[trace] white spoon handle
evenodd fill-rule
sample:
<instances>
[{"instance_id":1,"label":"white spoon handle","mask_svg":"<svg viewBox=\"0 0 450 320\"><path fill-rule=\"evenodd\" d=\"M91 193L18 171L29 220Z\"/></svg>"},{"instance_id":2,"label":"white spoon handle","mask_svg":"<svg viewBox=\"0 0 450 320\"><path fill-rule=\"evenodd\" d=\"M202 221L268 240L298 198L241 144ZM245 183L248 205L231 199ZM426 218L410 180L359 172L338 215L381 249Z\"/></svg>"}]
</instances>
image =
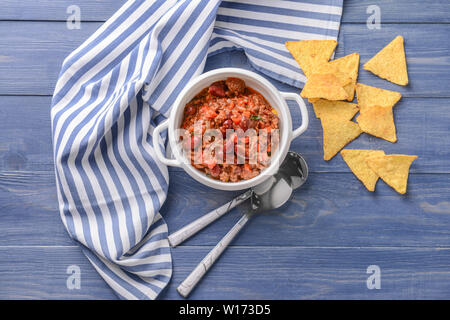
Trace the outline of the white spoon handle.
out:
<instances>
[{"instance_id":1,"label":"white spoon handle","mask_svg":"<svg viewBox=\"0 0 450 320\"><path fill-rule=\"evenodd\" d=\"M222 216L229 211L249 198L252 194L252 190L248 190L248 191L229 202L195 220L172 234L168 238L169 242L172 247L175 247L192 236L202 229Z\"/></svg>"},{"instance_id":2,"label":"white spoon handle","mask_svg":"<svg viewBox=\"0 0 450 320\"><path fill-rule=\"evenodd\" d=\"M221 240L208 254L179 286L177 290L182 297L187 297L197 284L202 278L231 242L248 221L251 215L252 214L244 214L240 219L233 227Z\"/></svg>"}]
</instances>

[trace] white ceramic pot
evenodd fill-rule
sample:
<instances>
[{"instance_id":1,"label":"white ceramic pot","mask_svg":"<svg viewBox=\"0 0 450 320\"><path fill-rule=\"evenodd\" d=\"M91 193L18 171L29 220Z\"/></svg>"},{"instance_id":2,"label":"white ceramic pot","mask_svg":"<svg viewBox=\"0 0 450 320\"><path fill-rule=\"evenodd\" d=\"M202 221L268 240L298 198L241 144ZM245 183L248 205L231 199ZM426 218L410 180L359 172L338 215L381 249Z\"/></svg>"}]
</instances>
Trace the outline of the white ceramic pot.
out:
<instances>
[{"instance_id":1,"label":"white ceramic pot","mask_svg":"<svg viewBox=\"0 0 450 320\"><path fill-rule=\"evenodd\" d=\"M306 106L303 100L299 95L294 93L280 92L267 80L263 77L253 72L244 69L236 68L219 68L205 73L191 80L182 91L176 100L172 108L169 118L158 125L153 132L153 143L156 154L160 161L169 166L174 166L181 167L193 178L201 183L213 188L223 190L240 190L249 188L261 183L270 176L276 173L289 150L290 144L293 139L301 135L308 128L308 114ZM262 94L269 103L278 113L280 130L280 139L278 148L271 158L270 166L264 170L257 176L251 179L237 182L224 182L209 177L201 171L193 167L190 163L183 155L179 142L179 137L176 136L176 131L181 125L183 118L185 105L196 95L203 89L217 81L224 80L229 77L236 77L245 81L246 85ZM295 100L300 108L302 122L300 127L294 130L292 128L292 120L286 100ZM159 147L160 143L160 132L168 128L168 138L174 159L167 159L163 154Z\"/></svg>"}]
</instances>

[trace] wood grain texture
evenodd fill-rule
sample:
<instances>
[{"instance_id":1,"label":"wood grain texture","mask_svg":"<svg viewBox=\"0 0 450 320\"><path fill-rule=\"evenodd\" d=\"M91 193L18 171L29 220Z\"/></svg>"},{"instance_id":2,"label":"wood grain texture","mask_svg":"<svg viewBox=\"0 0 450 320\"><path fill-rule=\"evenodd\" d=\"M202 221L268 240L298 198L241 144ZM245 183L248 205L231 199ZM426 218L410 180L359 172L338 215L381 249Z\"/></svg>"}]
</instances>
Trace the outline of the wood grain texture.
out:
<instances>
[{"instance_id":1,"label":"wood grain texture","mask_svg":"<svg viewBox=\"0 0 450 320\"><path fill-rule=\"evenodd\" d=\"M448 175L424 174L414 174L410 176L408 194L402 197L383 182L379 180L375 193L369 193L351 173L313 173L303 187L295 192L291 201L284 207L263 214L254 218L236 240L234 245L297 246L418 246L450 246L448 226L450 222L450 204L448 195L450 191L450 180ZM162 213L168 223L169 231L174 231L201 215L231 199L232 195L225 196L222 192L212 190L190 181L190 177L183 173L173 174L169 192L169 199L163 208ZM185 245L214 245L239 218L239 208L187 241Z\"/></svg>"},{"instance_id":2,"label":"wood grain texture","mask_svg":"<svg viewBox=\"0 0 450 320\"><path fill-rule=\"evenodd\" d=\"M69 237L63 225L59 214L54 173L50 171L18 171L10 172L0 171L0 209L1 217L0 221L1 245L70 245L74 243Z\"/></svg>"},{"instance_id":3,"label":"wood grain texture","mask_svg":"<svg viewBox=\"0 0 450 320\"><path fill-rule=\"evenodd\" d=\"M0 96L0 171L22 171L53 171L53 153L51 133L50 105L51 101L51 97L33 96Z\"/></svg>"},{"instance_id":4,"label":"wood grain texture","mask_svg":"<svg viewBox=\"0 0 450 320\"><path fill-rule=\"evenodd\" d=\"M381 18L381 23L446 23L450 22L450 17L448 13L450 10L450 2L446 0L424 1L396 0L380 0L376 1L366 0L344 0L344 13L342 21L346 23L366 23L367 19L373 12L367 13L367 7L375 5L380 8Z\"/></svg>"},{"instance_id":5,"label":"wood grain texture","mask_svg":"<svg viewBox=\"0 0 450 320\"><path fill-rule=\"evenodd\" d=\"M82 21L105 21L115 13L127 0L57 0L59 1L45 0L36 1L30 0L26 0L18 2L14 0L2 0L2 9L0 13L0 20L17 20L54 21L65 21L71 15L67 11L72 12L68 7L75 5L79 7Z\"/></svg>"},{"instance_id":6,"label":"wood grain texture","mask_svg":"<svg viewBox=\"0 0 450 320\"><path fill-rule=\"evenodd\" d=\"M312 173L304 186L294 193L292 200L284 207L261 215L252 220L235 242L235 246L306 246L310 247L331 246L369 246L450 247L450 203L448 195L450 191L450 180L448 174L412 174L409 181L408 194L404 196L399 195L383 182L379 180L375 194L368 192L351 173ZM0 174L0 245L68 245L72 244L65 231L58 213L53 172L11 172ZM169 231L175 231L189 222L232 199L239 192L225 192L209 188L194 181L184 172L171 172L169 194L161 212L168 224ZM238 219L245 206L233 210L232 212L187 241L185 245L214 245Z\"/></svg>"},{"instance_id":7,"label":"wood grain texture","mask_svg":"<svg viewBox=\"0 0 450 320\"><path fill-rule=\"evenodd\" d=\"M450 113L444 110L450 110L450 99L403 98L395 107L394 112L398 141L393 143L365 134L363 134L346 147L350 148L373 149L382 149L388 154L400 153L420 156L411 168L411 172L418 173L450 173L450 139L443 139L450 130ZM50 118L49 112L51 97L31 96L0 96L0 171L53 171L53 163ZM323 160L322 141L322 129L319 120L315 118L312 105L307 102L310 119L310 125L306 132L292 143L291 150L301 153L305 156L312 172L350 172L339 154L327 162ZM294 126L298 126L300 122L300 113L295 104L290 102L291 111L293 118ZM183 171L179 168L170 168L171 171Z\"/></svg>"},{"instance_id":8,"label":"wood grain texture","mask_svg":"<svg viewBox=\"0 0 450 320\"><path fill-rule=\"evenodd\" d=\"M448 55L450 44L446 37L450 32L450 25L446 24L396 25L386 25L380 30L368 30L364 24L343 24L340 33L340 37L336 57L355 52L359 52L361 56L361 66L395 37L400 34L404 35L409 76L411 80L409 86L401 87L376 77L366 70L360 70L359 81L366 84L378 86L382 88L400 91L405 97L449 97L450 77ZM90 22L85 22L80 30L68 30L64 22L40 22L0 21L0 94L31 95L51 95L62 63L65 57L99 27L102 23ZM229 66L246 68L250 67L247 61L241 58L231 57L227 52L213 59L205 69L215 68L225 65ZM279 89L290 88L286 85L278 85Z\"/></svg>"},{"instance_id":9,"label":"wood grain texture","mask_svg":"<svg viewBox=\"0 0 450 320\"><path fill-rule=\"evenodd\" d=\"M324 299L426 299L441 299L447 295L450 289L450 258L449 249L423 248L321 248L284 247L230 247L192 293L190 299ZM18 248L0 247L0 299L112 299L116 298L112 291L100 277L77 247L24 247ZM172 280L167 288L161 294L160 299L181 299L175 288L212 247L180 247L173 250L174 271ZM378 265L381 270L381 290L367 290L367 268L371 265ZM66 269L73 264L79 266L81 273L81 289L69 290L66 285L67 278Z\"/></svg>"},{"instance_id":10,"label":"wood grain texture","mask_svg":"<svg viewBox=\"0 0 450 320\"><path fill-rule=\"evenodd\" d=\"M127 1L123 0L61 0L57 1L47 0L33 1L35 0L25 0L18 2L15 0L2 0L2 9L0 12L0 20L17 20L64 21L71 15L67 11L68 7L72 5L77 5L80 9L82 21L105 21ZM413 22L428 23L446 23L450 22L450 18L448 14L450 10L450 3L446 0L422 1L394 0L380 0L375 2L368 0L344 0L344 14L341 20L345 23L365 23L369 15L366 10L370 6L375 4L381 8L381 23Z\"/></svg>"}]
</instances>

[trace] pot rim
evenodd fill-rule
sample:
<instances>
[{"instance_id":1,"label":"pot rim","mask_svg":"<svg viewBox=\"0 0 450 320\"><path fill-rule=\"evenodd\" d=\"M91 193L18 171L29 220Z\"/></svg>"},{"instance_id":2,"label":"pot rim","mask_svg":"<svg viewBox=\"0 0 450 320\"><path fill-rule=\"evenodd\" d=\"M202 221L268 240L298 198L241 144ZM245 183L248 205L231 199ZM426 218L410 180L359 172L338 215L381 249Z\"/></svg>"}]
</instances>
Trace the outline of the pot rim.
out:
<instances>
[{"instance_id":1,"label":"pot rim","mask_svg":"<svg viewBox=\"0 0 450 320\"><path fill-rule=\"evenodd\" d=\"M308 124L306 107L302 99L297 95L278 91L267 79L256 73L245 69L237 68L219 68L200 75L192 79L181 92L175 101L167 121L169 142L173 156L176 158L165 164L180 166L193 178L199 182L210 187L221 190L240 190L249 188L261 183L269 177L276 173L289 150L290 144L293 138L305 131ZM280 140L278 148L275 154L271 156L271 164L257 176L248 180L242 180L238 182L225 182L211 178L191 165L190 161L185 158L182 153L175 133L179 126L179 120L184 110L185 104L193 98L202 89L219 80L224 80L228 77L237 77L247 81L253 81L263 88L266 94L260 92L270 103L272 107L276 109L280 120ZM292 120L289 108L285 99L295 99L299 103L302 114L302 128L301 132L297 134L293 134L292 127ZM304 119L306 111L306 120ZM265 96L268 92L269 96ZM159 137L159 130L157 134Z\"/></svg>"}]
</instances>

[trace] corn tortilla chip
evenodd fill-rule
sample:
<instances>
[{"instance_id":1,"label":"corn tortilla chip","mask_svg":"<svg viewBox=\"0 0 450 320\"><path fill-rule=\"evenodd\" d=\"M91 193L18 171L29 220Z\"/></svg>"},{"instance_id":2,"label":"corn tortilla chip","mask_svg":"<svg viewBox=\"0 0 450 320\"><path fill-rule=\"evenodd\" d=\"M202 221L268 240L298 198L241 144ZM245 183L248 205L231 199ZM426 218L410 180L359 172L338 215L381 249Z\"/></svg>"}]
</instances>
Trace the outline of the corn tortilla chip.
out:
<instances>
[{"instance_id":1,"label":"corn tortilla chip","mask_svg":"<svg viewBox=\"0 0 450 320\"><path fill-rule=\"evenodd\" d=\"M402 95L398 92L391 91L370 86L359 83L356 86L356 91L358 103L359 107L365 106L376 105L386 107L392 107L401 99Z\"/></svg>"},{"instance_id":2,"label":"corn tortilla chip","mask_svg":"<svg viewBox=\"0 0 450 320\"><path fill-rule=\"evenodd\" d=\"M384 181L390 186L396 190L399 194L405 194L407 189L407 183L408 179L409 171L411 164L418 156L400 155L384 155L386 156L368 158L366 161L369 167Z\"/></svg>"},{"instance_id":3,"label":"corn tortilla chip","mask_svg":"<svg viewBox=\"0 0 450 320\"><path fill-rule=\"evenodd\" d=\"M304 98L321 98L329 100L343 100L347 99L348 95L340 81L334 74L312 74L308 79L300 95Z\"/></svg>"},{"instance_id":4,"label":"corn tortilla chip","mask_svg":"<svg viewBox=\"0 0 450 320\"><path fill-rule=\"evenodd\" d=\"M343 120L351 120L355 114L360 110L357 105L352 103L341 101L333 101L321 99L317 99L312 102L315 114L317 118L326 117L330 117L330 116L339 118Z\"/></svg>"},{"instance_id":5,"label":"corn tortilla chip","mask_svg":"<svg viewBox=\"0 0 450 320\"><path fill-rule=\"evenodd\" d=\"M377 137L384 139L393 143L397 141L396 132L396 128L394 123L393 112L393 107L369 106L365 106L360 108L360 115L356 119L362 131Z\"/></svg>"},{"instance_id":6,"label":"corn tortilla chip","mask_svg":"<svg viewBox=\"0 0 450 320\"><path fill-rule=\"evenodd\" d=\"M343 87L346 92L347 92L348 98L345 100L349 101L353 101L354 97L354 93L355 91L356 85L352 83L349 83Z\"/></svg>"},{"instance_id":7,"label":"corn tortilla chip","mask_svg":"<svg viewBox=\"0 0 450 320\"><path fill-rule=\"evenodd\" d=\"M407 69L404 46L404 40L402 36L397 36L396 38L380 51L364 65L364 69L368 70L380 77L396 84L404 86L408 84L408 76Z\"/></svg>"},{"instance_id":8,"label":"corn tortilla chip","mask_svg":"<svg viewBox=\"0 0 450 320\"><path fill-rule=\"evenodd\" d=\"M328 161L336 155L342 148L360 135L362 131L357 124L351 121L344 120L334 117L325 117L321 118L321 122L323 130L323 140L324 160Z\"/></svg>"},{"instance_id":9,"label":"corn tortilla chip","mask_svg":"<svg viewBox=\"0 0 450 320\"><path fill-rule=\"evenodd\" d=\"M340 153L346 163L354 174L364 185L368 190L373 192L379 177L366 163L366 159L373 157L377 157L385 155L384 151L380 150L369 150L347 149L343 149Z\"/></svg>"},{"instance_id":10,"label":"corn tortilla chip","mask_svg":"<svg viewBox=\"0 0 450 320\"><path fill-rule=\"evenodd\" d=\"M304 40L302 41L287 41L285 44L286 47L297 62L305 75L308 77L311 75L310 71L314 65L317 65L323 63L328 62L335 49L337 45L337 41L333 40Z\"/></svg>"},{"instance_id":11,"label":"corn tortilla chip","mask_svg":"<svg viewBox=\"0 0 450 320\"><path fill-rule=\"evenodd\" d=\"M332 74L337 77L338 81L338 84L343 87L352 83L352 79L349 74L346 73L340 70L338 66L330 63L321 63L323 64L314 65L312 68L312 75L317 74Z\"/></svg>"},{"instance_id":12,"label":"corn tortilla chip","mask_svg":"<svg viewBox=\"0 0 450 320\"><path fill-rule=\"evenodd\" d=\"M346 100L351 101L354 99L354 95L358 74L360 55L357 53L353 53L338 59L328 62L332 65L336 66L341 73L345 74L351 78L351 83L344 86L344 90L345 89L349 96Z\"/></svg>"}]
</instances>

